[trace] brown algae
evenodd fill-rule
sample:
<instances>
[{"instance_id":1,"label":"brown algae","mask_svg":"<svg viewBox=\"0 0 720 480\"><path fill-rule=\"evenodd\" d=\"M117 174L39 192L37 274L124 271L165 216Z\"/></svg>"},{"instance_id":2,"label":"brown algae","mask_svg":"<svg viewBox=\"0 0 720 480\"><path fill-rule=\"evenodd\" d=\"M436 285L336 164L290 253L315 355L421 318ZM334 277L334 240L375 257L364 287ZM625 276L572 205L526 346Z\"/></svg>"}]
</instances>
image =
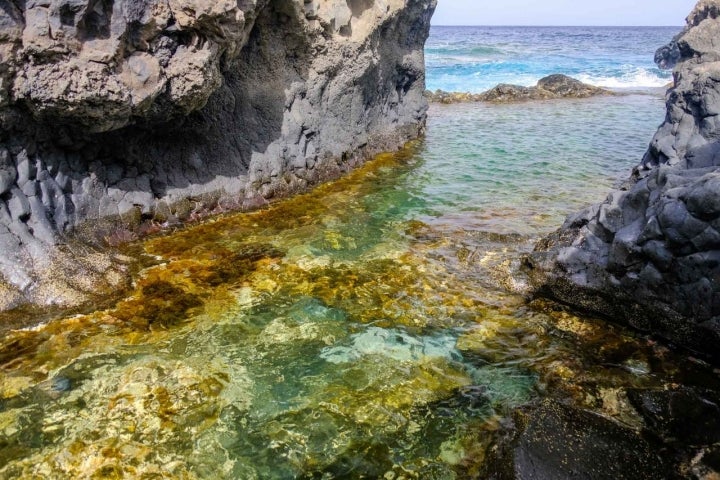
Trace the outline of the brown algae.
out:
<instances>
[{"instance_id":1,"label":"brown algae","mask_svg":"<svg viewBox=\"0 0 720 480\"><path fill-rule=\"evenodd\" d=\"M685 372L695 371L705 381L715 375L679 359L663 347L596 320L578 317L546 301L529 304L510 290L520 282L513 269L518 255L532 246L532 237L471 230L473 215L425 216L421 196L413 194L412 179L422 162L418 144L396 154L382 155L345 178L256 212L218 218L179 232L146 240L141 247L158 261L138 274L129 295L108 309L10 332L0 342L0 478L346 478L359 471L370 478L466 478L477 473L500 425L513 409L540 396L553 395L635 426L641 422L629 407L624 389L694 381Z\"/></svg>"}]
</instances>

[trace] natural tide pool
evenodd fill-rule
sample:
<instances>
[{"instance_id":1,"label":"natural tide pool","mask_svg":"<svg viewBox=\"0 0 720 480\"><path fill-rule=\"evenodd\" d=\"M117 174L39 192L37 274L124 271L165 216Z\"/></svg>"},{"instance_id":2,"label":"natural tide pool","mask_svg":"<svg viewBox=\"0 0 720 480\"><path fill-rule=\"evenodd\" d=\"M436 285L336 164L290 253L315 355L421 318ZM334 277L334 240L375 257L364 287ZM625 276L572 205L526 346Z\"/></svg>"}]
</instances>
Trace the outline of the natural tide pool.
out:
<instances>
[{"instance_id":1,"label":"natural tide pool","mask_svg":"<svg viewBox=\"0 0 720 480\"><path fill-rule=\"evenodd\" d=\"M486 452L515 408L545 397L559 398L637 427L642 421L623 397L626 388L717 382L717 374L708 367L683 358L654 341L592 318L580 318L549 302L525 300L518 263L539 237L557 227L568 213L597 201L639 161L665 109L660 96L649 94L502 106L466 105L432 107L426 138L394 154L382 155L345 178L257 212L223 217L136 245L155 263L138 274L133 291L111 308L10 332L0 340L0 478L110 478L329 479L342 478L437 479L472 478L481 472Z\"/></svg>"}]
</instances>

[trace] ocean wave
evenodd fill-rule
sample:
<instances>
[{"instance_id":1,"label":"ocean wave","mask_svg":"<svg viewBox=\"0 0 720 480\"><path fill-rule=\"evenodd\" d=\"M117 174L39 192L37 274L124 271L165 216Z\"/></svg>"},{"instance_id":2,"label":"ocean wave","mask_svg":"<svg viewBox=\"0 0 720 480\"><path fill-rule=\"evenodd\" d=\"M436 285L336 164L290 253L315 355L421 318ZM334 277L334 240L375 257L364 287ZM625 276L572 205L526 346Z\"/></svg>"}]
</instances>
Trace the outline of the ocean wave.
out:
<instances>
[{"instance_id":1,"label":"ocean wave","mask_svg":"<svg viewBox=\"0 0 720 480\"><path fill-rule=\"evenodd\" d=\"M468 53L472 55L506 55L512 52L510 52L497 47L485 46L475 46L468 49Z\"/></svg>"},{"instance_id":2,"label":"ocean wave","mask_svg":"<svg viewBox=\"0 0 720 480\"><path fill-rule=\"evenodd\" d=\"M583 82L595 86L609 88L645 88L664 87L672 80L671 76L658 71L654 71L643 68L636 68L632 71L616 76L607 76L588 74L578 74L573 76Z\"/></svg>"},{"instance_id":3,"label":"ocean wave","mask_svg":"<svg viewBox=\"0 0 720 480\"><path fill-rule=\"evenodd\" d=\"M450 56L461 55L473 57L494 56L508 55L512 52L494 46L476 45L470 45L464 44L462 45L456 45L430 46L426 48L426 53L436 55L440 57L445 56Z\"/></svg>"},{"instance_id":4,"label":"ocean wave","mask_svg":"<svg viewBox=\"0 0 720 480\"><path fill-rule=\"evenodd\" d=\"M443 56L437 56L432 54L426 55L426 60L429 69L444 67L453 67L455 66L467 68L476 68L495 63L502 62L502 60L474 56L460 55L451 56L447 55Z\"/></svg>"},{"instance_id":5,"label":"ocean wave","mask_svg":"<svg viewBox=\"0 0 720 480\"><path fill-rule=\"evenodd\" d=\"M565 68L561 65L553 66L501 60L491 60L482 62L472 61L468 58L456 57L451 62L443 63L434 58L428 60L427 82L433 89L438 88L443 90L466 91L476 93L489 89L500 83L506 83L524 86L533 86L540 79L550 74L561 73L593 86L614 89L640 89L664 87L673 80L671 74L648 66L629 65L615 66L600 65L596 66L572 66Z\"/></svg>"}]
</instances>

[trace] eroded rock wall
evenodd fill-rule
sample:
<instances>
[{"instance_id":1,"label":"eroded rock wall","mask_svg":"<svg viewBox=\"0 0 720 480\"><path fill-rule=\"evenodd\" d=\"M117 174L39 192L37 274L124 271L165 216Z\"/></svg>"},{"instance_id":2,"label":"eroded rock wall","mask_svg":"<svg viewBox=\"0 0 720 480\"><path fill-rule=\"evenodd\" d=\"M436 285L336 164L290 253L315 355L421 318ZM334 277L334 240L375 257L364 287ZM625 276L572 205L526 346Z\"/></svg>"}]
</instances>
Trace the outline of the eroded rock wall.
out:
<instances>
[{"instance_id":1,"label":"eroded rock wall","mask_svg":"<svg viewBox=\"0 0 720 480\"><path fill-rule=\"evenodd\" d=\"M720 0L701 0L688 18L685 30L657 53L656 60L661 67L674 68L674 86L667 93L667 116L651 143L648 151L624 189L612 192L605 202L569 218L559 231L542 241L527 261L528 271L537 292L629 324L642 330L654 333L719 360L720 330L720 119Z\"/></svg>"},{"instance_id":2,"label":"eroded rock wall","mask_svg":"<svg viewBox=\"0 0 720 480\"><path fill-rule=\"evenodd\" d=\"M107 270L107 264L85 269L77 246L130 239L140 230L181 222L209 212L256 207L277 196L286 195L342 173L376 153L397 148L423 131L426 113L423 49L436 0L26 0L0 0L0 278L0 309L23 303L65 302L96 274Z\"/></svg>"}]
</instances>

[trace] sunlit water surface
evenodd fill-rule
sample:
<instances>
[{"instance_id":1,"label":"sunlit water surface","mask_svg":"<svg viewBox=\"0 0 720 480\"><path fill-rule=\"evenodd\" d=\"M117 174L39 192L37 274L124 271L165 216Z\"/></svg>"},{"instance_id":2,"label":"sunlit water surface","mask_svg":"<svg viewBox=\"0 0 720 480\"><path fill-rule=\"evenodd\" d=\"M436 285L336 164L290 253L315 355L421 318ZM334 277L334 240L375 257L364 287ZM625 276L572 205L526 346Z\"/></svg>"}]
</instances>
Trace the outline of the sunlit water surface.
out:
<instances>
[{"instance_id":1,"label":"sunlit water surface","mask_svg":"<svg viewBox=\"0 0 720 480\"><path fill-rule=\"evenodd\" d=\"M0 344L0 478L197 478L246 479L339 478L436 479L470 478L482 470L485 452L515 407L549 396L565 399L635 426L640 422L623 397L624 387L659 386L673 382L708 381L702 367L688 366L663 347L596 320L576 317L554 305L538 301L528 304L520 294L524 282L517 269L520 258L542 234L554 230L568 213L598 200L638 162L664 110L658 94L503 106L465 105L432 108L427 137L398 153L381 156L344 179L254 213L226 217L143 243L142 249L157 262L137 277L135 290L113 308L8 334Z\"/></svg>"},{"instance_id":2,"label":"sunlit water surface","mask_svg":"<svg viewBox=\"0 0 720 480\"><path fill-rule=\"evenodd\" d=\"M426 46L427 78L428 89L435 90L481 92L501 83L531 86L544 76L557 73L568 75L590 84L610 88L635 88L664 87L672 80L671 72L660 70L653 62L654 54L658 47L666 44L680 31L681 27L546 27L433 26Z\"/></svg>"}]
</instances>

